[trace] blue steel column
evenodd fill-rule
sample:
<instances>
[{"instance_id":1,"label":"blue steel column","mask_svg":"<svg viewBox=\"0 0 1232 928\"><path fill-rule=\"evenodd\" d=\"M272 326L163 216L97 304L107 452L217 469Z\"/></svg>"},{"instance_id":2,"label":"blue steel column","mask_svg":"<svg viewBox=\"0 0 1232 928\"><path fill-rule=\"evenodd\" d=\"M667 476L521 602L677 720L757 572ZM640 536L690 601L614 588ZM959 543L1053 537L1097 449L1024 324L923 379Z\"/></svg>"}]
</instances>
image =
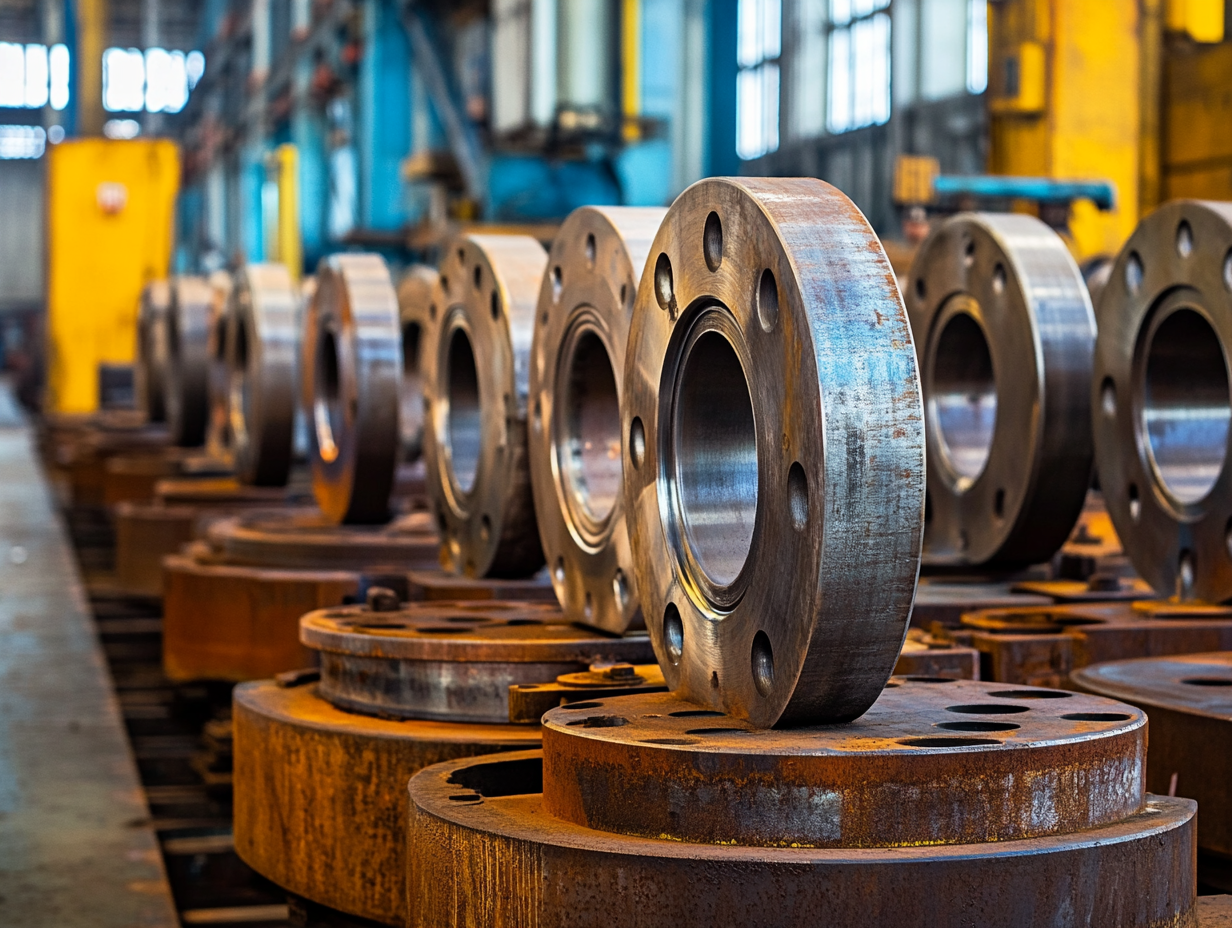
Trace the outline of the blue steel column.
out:
<instances>
[{"instance_id":1,"label":"blue steel column","mask_svg":"<svg viewBox=\"0 0 1232 928\"><path fill-rule=\"evenodd\" d=\"M408 43L395 0L367 0L364 4L364 48L360 71L357 122L357 153L359 157L359 225L366 229L390 231L402 228L407 221L400 164L410 151L410 59Z\"/></svg>"},{"instance_id":2,"label":"blue steel column","mask_svg":"<svg viewBox=\"0 0 1232 928\"><path fill-rule=\"evenodd\" d=\"M740 162L736 152L737 22L738 0L708 0L709 29L708 70L709 82L709 140L706 173L711 176L729 176L740 174Z\"/></svg>"}]
</instances>

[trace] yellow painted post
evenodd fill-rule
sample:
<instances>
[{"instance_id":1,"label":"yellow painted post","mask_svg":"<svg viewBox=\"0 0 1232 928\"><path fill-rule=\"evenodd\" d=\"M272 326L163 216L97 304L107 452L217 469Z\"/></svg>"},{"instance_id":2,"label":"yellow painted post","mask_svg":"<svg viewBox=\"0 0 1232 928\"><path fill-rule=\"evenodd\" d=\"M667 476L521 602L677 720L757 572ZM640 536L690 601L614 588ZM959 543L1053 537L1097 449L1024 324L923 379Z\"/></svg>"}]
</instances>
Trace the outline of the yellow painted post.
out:
<instances>
[{"instance_id":1,"label":"yellow painted post","mask_svg":"<svg viewBox=\"0 0 1232 928\"><path fill-rule=\"evenodd\" d=\"M47 176L47 227L48 285L47 328L48 379L44 406L49 412L88 413L98 408L98 363L131 364L135 355L136 317L141 292L146 282L168 276L173 240L174 211L180 172L179 150L167 140L108 141L100 138L66 142L49 149Z\"/></svg>"},{"instance_id":2,"label":"yellow painted post","mask_svg":"<svg viewBox=\"0 0 1232 928\"><path fill-rule=\"evenodd\" d=\"M641 0L622 0L622 62L621 66L622 100L622 137L627 141L637 141L641 134Z\"/></svg>"},{"instance_id":3,"label":"yellow painted post","mask_svg":"<svg viewBox=\"0 0 1232 928\"><path fill-rule=\"evenodd\" d=\"M77 27L78 31L77 56L73 66L77 74L77 107L80 134L84 136L101 136L104 120L102 93L102 59L108 28L108 0L77 0Z\"/></svg>"},{"instance_id":4,"label":"yellow painted post","mask_svg":"<svg viewBox=\"0 0 1232 928\"><path fill-rule=\"evenodd\" d=\"M293 279L298 282L301 276L303 260L299 210L299 174L298 151L295 145L287 143L278 147L276 154L278 166L277 261L287 267Z\"/></svg>"},{"instance_id":5,"label":"yellow painted post","mask_svg":"<svg viewBox=\"0 0 1232 928\"><path fill-rule=\"evenodd\" d=\"M1218 43L1224 39L1225 21L1225 11L1224 0L1167 0L1167 26L1169 31L1186 34L1195 41L1201 43Z\"/></svg>"},{"instance_id":6,"label":"yellow painted post","mask_svg":"<svg viewBox=\"0 0 1232 928\"><path fill-rule=\"evenodd\" d=\"M1116 183L1117 208L1103 214L1087 201L1075 202L1070 219L1074 250L1080 258L1102 253L1116 253L1134 229L1139 217L1141 125L1139 73L1139 3L1135 0L1010 0L990 4L990 60L991 172L1071 179L1101 178Z\"/></svg>"}]
</instances>

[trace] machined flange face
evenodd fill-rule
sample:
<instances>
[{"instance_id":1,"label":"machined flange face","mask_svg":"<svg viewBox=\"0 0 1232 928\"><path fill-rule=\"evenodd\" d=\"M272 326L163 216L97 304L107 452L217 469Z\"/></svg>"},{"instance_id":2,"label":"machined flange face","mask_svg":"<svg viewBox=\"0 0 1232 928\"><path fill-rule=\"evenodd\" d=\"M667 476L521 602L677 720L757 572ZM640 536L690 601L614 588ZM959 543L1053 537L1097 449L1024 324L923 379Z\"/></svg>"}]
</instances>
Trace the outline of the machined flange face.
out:
<instances>
[{"instance_id":1,"label":"machined flange face","mask_svg":"<svg viewBox=\"0 0 1232 928\"><path fill-rule=\"evenodd\" d=\"M378 567L409 569L430 569L436 565L438 544L427 514L417 513L379 526L338 526L318 512L291 510L279 512L255 512L213 522L206 534L211 547L232 563L275 568L315 570L362 570Z\"/></svg>"},{"instance_id":2,"label":"machined flange face","mask_svg":"<svg viewBox=\"0 0 1232 928\"><path fill-rule=\"evenodd\" d=\"M1232 204L1174 200L1143 220L1122 250L1098 306L1099 327L1091 398L1096 458L1101 488L1118 534L1138 573L1160 594L1216 602L1232 599L1232 468L1229 464L1230 375L1229 358L1232 342Z\"/></svg>"},{"instance_id":3,"label":"machined flange face","mask_svg":"<svg viewBox=\"0 0 1232 928\"><path fill-rule=\"evenodd\" d=\"M214 302L214 290L203 277L182 276L174 279L170 287L170 303L167 320L168 365L166 371L165 409L172 441L182 447L198 447L204 443L209 412L209 341L210 317Z\"/></svg>"},{"instance_id":4,"label":"machined flange face","mask_svg":"<svg viewBox=\"0 0 1232 928\"><path fill-rule=\"evenodd\" d=\"M424 265L413 265L405 271L398 285L397 293L401 333L402 377L400 416L400 428L404 459L408 461L419 460L423 450L424 414L424 360L422 353L428 346L427 333L430 327L430 309L433 304L433 293L439 282L439 275L435 269Z\"/></svg>"},{"instance_id":5,"label":"machined flange face","mask_svg":"<svg viewBox=\"0 0 1232 928\"><path fill-rule=\"evenodd\" d=\"M292 461L294 424L298 395L297 363L299 347L299 298L286 266L275 264L249 264L236 275L229 303L227 341L229 382L229 415L237 475L242 482L260 486L285 485Z\"/></svg>"},{"instance_id":6,"label":"machined flange face","mask_svg":"<svg viewBox=\"0 0 1232 928\"><path fill-rule=\"evenodd\" d=\"M569 619L615 632L625 630L639 615L632 557L623 507L620 403L623 391L626 342L638 285L650 246L666 212L665 208L585 207L572 212L555 238L539 294L530 373L531 405L530 460L539 535L557 596Z\"/></svg>"},{"instance_id":7,"label":"machined flange face","mask_svg":"<svg viewBox=\"0 0 1232 928\"><path fill-rule=\"evenodd\" d=\"M301 362L303 402L308 414L308 433L314 495L322 512L335 523L373 524L389 520L390 498L400 452L399 411L401 384L401 352L397 299L385 260L374 254L339 254L322 259L318 269L314 296L306 308Z\"/></svg>"},{"instance_id":8,"label":"machined flange face","mask_svg":"<svg viewBox=\"0 0 1232 928\"><path fill-rule=\"evenodd\" d=\"M925 405L928 465L928 498L924 546L925 564L1025 564L1048 560L1067 538L1081 510L1089 486L1093 454L1088 406L1096 321L1083 277L1060 236L1038 219L1025 215L970 213L956 216L941 224L922 245L912 265L906 288L906 301L919 352Z\"/></svg>"},{"instance_id":9,"label":"machined flange face","mask_svg":"<svg viewBox=\"0 0 1232 928\"><path fill-rule=\"evenodd\" d=\"M535 520L527 445L529 376L534 314L547 255L536 240L527 236L471 235L457 239L446 249L430 310L431 332L423 357L426 408L425 449L429 491L441 530L442 558L456 572L478 577L528 576L544 564Z\"/></svg>"},{"instance_id":10,"label":"machined flange face","mask_svg":"<svg viewBox=\"0 0 1232 928\"><path fill-rule=\"evenodd\" d=\"M141 294L137 322L136 363L134 369L137 408L144 412L148 422L163 422L166 418L166 389L168 354L167 333L171 294L171 287L167 280L158 280L147 283Z\"/></svg>"},{"instance_id":11,"label":"machined flange face","mask_svg":"<svg viewBox=\"0 0 1232 928\"><path fill-rule=\"evenodd\" d=\"M917 366L911 332L892 270L877 238L857 208L835 188L813 179L711 179L694 184L675 201L656 236L638 294L625 361L622 415L624 503L633 550L636 588L668 685L687 698L762 725L851 720L869 709L891 673L906 631L918 569L924 502L924 433Z\"/></svg>"},{"instance_id":12,"label":"machined flange face","mask_svg":"<svg viewBox=\"0 0 1232 928\"><path fill-rule=\"evenodd\" d=\"M509 687L544 682L560 675L581 671L596 662L638 663L653 658L647 637L609 637L568 622L555 604L540 603L459 601L411 603L396 611L375 612L359 606L323 610L304 616L299 629L302 643L320 654L322 697L343 708L382 716L499 723L509 721Z\"/></svg>"},{"instance_id":13,"label":"machined flange face","mask_svg":"<svg viewBox=\"0 0 1232 928\"><path fill-rule=\"evenodd\" d=\"M1122 820L1140 811L1145 798L1146 716L1141 710L1110 700L1057 690L927 677L895 677L868 713L850 725L760 731L729 717L702 710L670 693L618 697L552 709L544 717L544 807L557 818L600 831L701 843L747 846L876 847L982 843L1073 833Z\"/></svg>"}]
</instances>

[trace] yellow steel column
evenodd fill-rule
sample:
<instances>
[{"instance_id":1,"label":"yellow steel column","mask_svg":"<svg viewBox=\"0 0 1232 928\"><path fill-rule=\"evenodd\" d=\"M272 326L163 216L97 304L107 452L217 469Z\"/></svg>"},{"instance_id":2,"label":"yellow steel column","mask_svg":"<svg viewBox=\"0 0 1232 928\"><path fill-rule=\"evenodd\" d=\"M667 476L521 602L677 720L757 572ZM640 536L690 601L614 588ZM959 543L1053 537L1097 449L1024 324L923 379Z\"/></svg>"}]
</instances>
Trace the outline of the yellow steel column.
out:
<instances>
[{"instance_id":1,"label":"yellow steel column","mask_svg":"<svg viewBox=\"0 0 1232 928\"><path fill-rule=\"evenodd\" d=\"M635 141L640 138L641 92L641 0L623 0L621 19L622 30L621 89L622 111L622 136L627 141Z\"/></svg>"},{"instance_id":2,"label":"yellow steel column","mask_svg":"<svg viewBox=\"0 0 1232 928\"><path fill-rule=\"evenodd\" d=\"M992 143L989 168L992 173L1044 176L1066 179L1103 178L1116 183L1118 203L1113 211L1101 214L1090 202L1075 202L1070 221L1074 249L1079 257L1116 252L1135 226L1139 217L1141 118L1139 74L1139 4L1134 0L1011 0L990 5L990 107Z\"/></svg>"},{"instance_id":3,"label":"yellow steel column","mask_svg":"<svg viewBox=\"0 0 1232 928\"><path fill-rule=\"evenodd\" d=\"M74 64L77 75L77 93L78 131L83 136L98 136L102 134L104 115L102 99L102 58L108 30L108 0L77 0L77 24L78 36L76 60Z\"/></svg>"},{"instance_id":4,"label":"yellow steel column","mask_svg":"<svg viewBox=\"0 0 1232 928\"><path fill-rule=\"evenodd\" d=\"M279 146L275 153L278 165L277 260L287 267L293 279L297 281L301 278L303 259L299 212L299 176L298 151L295 145L287 143Z\"/></svg>"}]
</instances>

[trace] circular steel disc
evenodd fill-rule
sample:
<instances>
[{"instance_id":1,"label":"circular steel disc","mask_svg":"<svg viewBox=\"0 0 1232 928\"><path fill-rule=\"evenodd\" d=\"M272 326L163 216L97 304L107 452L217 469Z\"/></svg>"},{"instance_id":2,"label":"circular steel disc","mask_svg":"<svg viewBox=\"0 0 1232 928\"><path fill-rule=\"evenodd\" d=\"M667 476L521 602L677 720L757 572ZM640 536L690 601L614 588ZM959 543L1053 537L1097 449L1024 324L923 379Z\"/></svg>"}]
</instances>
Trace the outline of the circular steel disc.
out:
<instances>
[{"instance_id":1,"label":"circular steel disc","mask_svg":"<svg viewBox=\"0 0 1232 928\"><path fill-rule=\"evenodd\" d=\"M622 497L620 400L622 395L628 329L638 285L650 246L666 211L660 208L586 207L572 212L555 238L540 291L531 358L530 389L531 400L530 461L539 536L558 598L569 619L615 632L623 631L640 615Z\"/></svg>"},{"instance_id":2,"label":"circular steel disc","mask_svg":"<svg viewBox=\"0 0 1232 928\"><path fill-rule=\"evenodd\" d=\"M142 291L137 320L136 362L134 368L134 380L137 408L145 413L149 422L163 422L166 418L166 387L168 356L167 332L171 293L171 286L166 280L150 281Z\"/></svg>"},{"instance_id":3,"label":"circular steel disc","mask_svg":"<svg viewBox=\"0 0 1232 928\"><path fill-rule=\"evenodd\" d=\"M707 179L689 188L672 205L655 239L637 297L626 356L622 413L624 497L641 605L666 679L675 693L762 726L850 720L868 710L892 672L908 623L919 563L924 497L924 434L919 382L911 332L892 269L877 238L854 203L817 179Z\"/></svg>"},{"instance_id":4,"label":"circular steel disc","mask_svg":"<svg viewBox=\"0 0 1232 928\"><path fill-rule=\"evenodd\" d=\"M232 278L228 271L213 272L208 279L212 294L208 323L207 348L208 419L206 439L207 452L219 458L230 458L232 446L229 405L230 398L227 341L229 312Z\"/></svg>"},{"instance_id":5,"label":"circular steel disc","mask_svg":"<svg viewBox=\"0 0 1232 928\"><path fill-rule=\"evenodd\" d=\"M398 422L401 373L397 299L386 263L375 254L341 254L322 259L317 272L315 294L306 308L301 359L303 403L308 413L308 437L315 500L327 518L337 523L372 524L386 521L390 514L390 495L400 451Z\"/></svg>"},{"instance_id":6,"label":"circular steel disc","mask_svg":"<svg viewBox=\"0 0 1232 928\"><path fill-rule=\"evenodd\" d=\"M1090 433L1089 397L1095 325L1088 289L1062 238L1037 218L1021 215L976 213L955 215L932 232L915 257L906 287L906 301L919 354L926 415L928 493L923 561L940 564L1028 564L1048 560L1067 538L1081 510L1090 482L1093 451Z\"/></svg>"},{"instance_id":7,"label":"circular steel disc","mask_svg":"<svg viewBox=\"0 0 1232 928\"><path fill-rule=\"evenodd\" d=\"M209 397L208 393L210 316L214 301L214 290L203 277L181 276L173 279L170 290L170 304L167 322L168 363L166 371L166 414L172 441L182 447L198 447L204 443L209 410Z\"/></svg>"},{"instance_id":8,"label":"circular steel disc","mask_svg":"<svg viewBox=\"0 0 1232 928\"><path fill-rule=\"evenodd\" d=\"M299 340L299 297L286 267L276 264L250 264L237 273L230 299L227 339L229 382L229 414L237 477L244 483L261 486L285 485L292 461L294 420L298 396L297 363Z\"/></svg>"},{"instance_id":9,"label":"circular steel disc","mask_svg":"<svg viewBox=\"0 0 1232 928\"><path fill-rule=\"evenodd\" d=\"M1098 307L1099 332L1090 402L1098 473L1106 504L1120 539L1136 570L1158 593L1215 602L1232 600L1232 468L1228 461L1230 401L1228 357L1232 346L1232 204L1175 200L1144 219L1121 251Z\"/></svg>"},{"instance_id":10,"label":"circular steel disc","mask_svg":"<svg viewBox=\"0 0 1232 928\"><path fill-rule=\"evenodd\" d=\"M439 276L435 269L424 265L413 265L404 273L398 286L398 300L401 332L402 376L400 427L405 461L414 461L420 458L423 448L424 412L423 349L427 346L426 334L430 325L429 310L432 304L434 288L438 286Z\"/></svg>"},{"instance_id":11,"label":"circular steel disc","mask_svg":"<svg viewBox=\"0 0 1232 928\"><path fill-rule=\"evenodd\" d=\"M430 308L431 328L424 359L426 409L425 450L429 490L442 534L442 558L457 572L477 577L507 577L532 575L544 562L535 522L527 447L527 425L530 355L536 302L547 256L538 242L528 236L471 235L453 241L440 264L440 276Z\"/></svg>"}]
</instances>

